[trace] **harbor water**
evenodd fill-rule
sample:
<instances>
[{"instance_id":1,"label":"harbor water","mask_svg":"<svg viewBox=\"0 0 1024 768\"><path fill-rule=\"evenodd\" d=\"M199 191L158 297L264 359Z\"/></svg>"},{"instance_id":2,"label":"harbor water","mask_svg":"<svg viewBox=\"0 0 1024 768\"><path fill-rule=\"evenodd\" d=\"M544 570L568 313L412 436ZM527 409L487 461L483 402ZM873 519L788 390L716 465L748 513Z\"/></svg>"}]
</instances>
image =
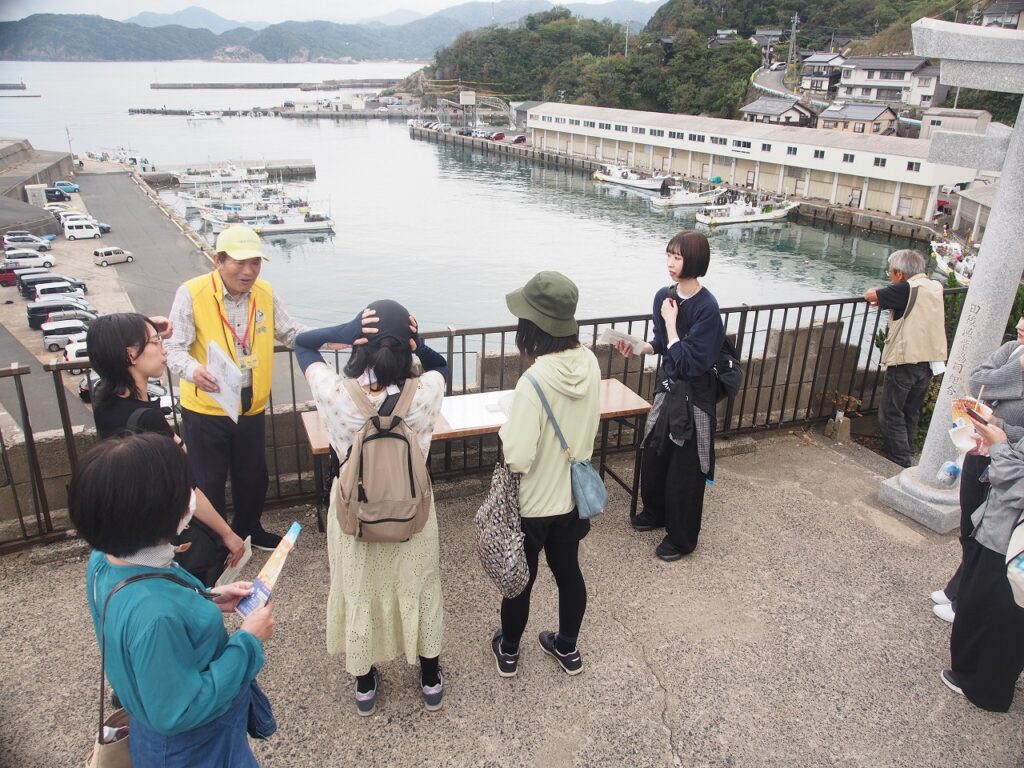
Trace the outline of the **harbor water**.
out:
<instances>
[{"instance_id":1,"label":"harbor water","mask_svg":"<svg viewBox=\"0 0 1024 768\"><path fill-rule=\"evenodd\" d=\"M157 166L240 160L312 159L318 171L306 194L336 220L334 236L287 235L268 239L264 272L293 313L306 322L320 324L345 320L372 299L389 296L412 307L425 329L476 327L511 322L503 296L541 269L558 269L580 285L580 318L649 313L654 292L668 281L663 248L677 230L694 226L693 209L653 210L644 194L597 183L583 176L459 148L411 140L403 121L367 120L341 121L246 117L189 123L181 116L128 115L129 107L211 110L280 106L282 102L338 95L294 90L151 90L150 82L308 82L346 78L403 77L421 66L410 62L376 62L348 65L300 64L213 64L202 62L66 63L0 62L0 81L23 81L43 98L6 100L0 113L0 136L27 138L39 149L62 150L70 144L75 153L129 149ZM712 263L705 282L723 307L852 296L885 281L886 254L908 243L855 231L834 231L789 223L722 227L710 232Z\"/></svg>"}]
</instances>

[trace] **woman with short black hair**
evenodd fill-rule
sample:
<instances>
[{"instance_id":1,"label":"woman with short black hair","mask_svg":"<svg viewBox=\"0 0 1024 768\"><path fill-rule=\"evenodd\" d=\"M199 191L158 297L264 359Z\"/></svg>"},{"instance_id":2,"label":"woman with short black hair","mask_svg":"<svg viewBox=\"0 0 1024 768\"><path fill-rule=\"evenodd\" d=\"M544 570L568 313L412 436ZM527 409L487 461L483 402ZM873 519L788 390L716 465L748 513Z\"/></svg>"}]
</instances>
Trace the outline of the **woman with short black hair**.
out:
<instances>
[{"instance_id":1,"label":"woman with short black hair","mask_svg":"<svg viewBox=\"0 0 1024 768\"><path fill-rule=\"evenodd\" d=\"M531 364L517 383L506 423L499 432L505 461L512 472L521 473L519 497L520 525L525 536L524 545L530 576L526 588L516 598L501 600L501 626L491 638L491 648L500 677L517 675L521 640L528 622L532 588L538 573L540 551L544 552L558 589L559 618L557 631L541 631L538 637L539 645L567 674L576 675L584 668L577 642L587 604L586 584L578 560L579 542L590 532L590 521L579 517L572 492L569 463L531 378L535 379L556 418L574 458L585 461L591 457L600 416L600 369L593 352L580 344L575 316L579 291L573 282L559 272L539 272L523 287L506 295L507 308L519 319L515 342L523 358Z\"/></svg>"},{"instance_id":2,"label":"woman with short black hair","mask_svg":"<svg viewBox=\"0 0 1024 768\"><path fill-rule=\"evenodd\" d=\"M251 613L230 638L224 628L222 612L232 612L240 599L251 593L251 583L238 582L205 592L203 584L174 562L173 536L187 526L196 506L187 457L169 438L151 432L110 438L97 444L81 458L73 474L69 492L69 513L79 533L93 549L87 567L87 598L98 640L103 645L106 676L131 719L129 746L132 764L149 768L257 767L246 737L252 685L264 661L262 644L273 634L273 609L268 605ZM145 580L123 583L141 575Z\"/></svg>"},{"instance_id":3,"label":"woman with short black hair","mask_svg":"<svg viewBox=\"0 0 1024 768\"><path fill-rule=\"evenodd\" d=\"M443 622L437 519L432 501L424 528L403 542L367 541L345 533L337 516L337 476L333 481L327 534L331 581L327 609L327 644L329 653L344 653L346 670L355 677L355 706L360 717L374 714L382 680L376 665L404 653L408 663L420 665L420 691L426 711L437 711L442 705L445 684L439 662ZM375 301L351 321L338 326L307 331L297 336L295 354L309 384L319 414L334 452L345 463L354 439L367 421L364 407L380 412L391 396L396 402L408 379L415 379L415 393L403 420L417 438L415 448L427 463L433 430L446 387L447 366L444 358L419 340L411 314L396 301ZM317 350L324 346L353 349L342 376L334 372ZM366 402L358 403L351 388L354 379L361 388ZM422 374L413 357L413 349L422 367Z\"/></svg>"},{"instance_id":4,"label":"woman with short black hair","mask_svg":"<svg viewBox=\"0 0 1024 768\"><path fill-rule=\"evenodd\" d=\"M717 300L700 282L710 266L710 245L705 235L693 230L682 230L670 240L666 248L667 270L673 284L656 292L653 314L654 339L645 345L643 353L661 355L657 392L649 419L643 449L641 483L642 511L630 521L635 530L643 532L665 527L667 533L654 552L660 559L671 563L695 550L701 528L705 487L712 481L714 472L714 436L716 425L716 381L712 370L726 337ZM633 354L630 344L618 341L617 348L625 358Z\"/></svg>"},{"instance_id":5,"label":"woman with short black hair","mask_svg":"<svg viewBox=\"0 0 1024 768\"><path fill-rule=\"evenodd\" d=\"M90 324L87 340L91 364L99 379L92 392L92 408L99 438L105 439L128 432L153 432L163 435L184 447L167 422L158 400L151 400L148 391L149 380L160 380L166 373L167 357L163 342L170 334L170 323L163 317L148 318L138 313L112 313L99 317ZM172 538L176 543L186 544L175 557L179 563L208 586L215 584L226 564L235 565L244 553L244 543L217 512L201 490L197 490L196 520L178 537Z\"/></svg>"}]
</instances>

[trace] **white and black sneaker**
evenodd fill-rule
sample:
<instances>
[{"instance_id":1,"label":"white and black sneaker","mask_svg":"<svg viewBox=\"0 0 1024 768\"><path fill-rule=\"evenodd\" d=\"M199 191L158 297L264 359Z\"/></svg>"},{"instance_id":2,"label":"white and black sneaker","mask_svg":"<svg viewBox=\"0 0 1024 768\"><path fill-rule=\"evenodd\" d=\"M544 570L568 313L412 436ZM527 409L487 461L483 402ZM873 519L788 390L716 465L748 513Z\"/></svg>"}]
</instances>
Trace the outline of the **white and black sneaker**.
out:
<instances>
[{"instance_id":1,"label":"white and black sneaker","mask_svg":"<svg viewBox=\"0 0 1024 768\"><path fill-rule=\"evenodd\" d=\"M357 683L355 694L355 701L357 712L360 716L369 716L374 713L377 695L381 687L381 678L378 669L372 665L371 670L374 684L372 690L367 692L359 692Z\"/></svg>"},{"instance_id":2,"label":"white and black sneaker","mask_svg":"<svg viewBox=\"0 0 1024 768\"><path fill-rule=\"evenodd\" d=\"M513 677L517 675L518 667L519 653L511 654L506 654L501 650L502 634L500 628L493 636L490 644L496 663L498 674L503 677Z\"/></svg>"},{"instance_id":3,"label":"white and black sneaker","mask_svg":"<svg viewBox=\"0 0 1024 768\"><path fill-rule=\"evenodd\" d=\"M954 672L950 670L944 670L940 672L940 677L943 683L953 692L961 696L965 696L965 695Z\"/></svg>"},{"instance_id":4,"label":"white and black sneaker","mask_svg":"<svg viewBox=\"0 0 1024 768\"><path fill-rule=\"evenodd\" d=\"M555 643L556 633L549 631L544 631L539 634L539 644L544 651L555 659L566 673L570 675L576 675L583 671L583 663L578 648L574 648L571 652L564 654L558 651Z\"/></svg>"}]
</instances>

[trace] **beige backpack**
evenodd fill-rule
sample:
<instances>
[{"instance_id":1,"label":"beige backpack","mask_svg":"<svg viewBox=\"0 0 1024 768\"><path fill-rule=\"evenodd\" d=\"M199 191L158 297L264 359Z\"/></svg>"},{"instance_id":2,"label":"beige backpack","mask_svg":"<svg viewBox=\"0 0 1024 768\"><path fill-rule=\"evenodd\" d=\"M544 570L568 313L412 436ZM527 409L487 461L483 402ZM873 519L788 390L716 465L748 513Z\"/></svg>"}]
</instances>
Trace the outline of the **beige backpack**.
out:
<instances>
[{"instance_id":1,"label":"beige backpack","mask_svg":"<svg viewBox=\"0 0 1024 768\"><path fill-rule=\"evenodd\" d=\"M347 458L341 469L335 488L335 504L342 531L361 540L371 542L403 542L423 529L428 518L431 502L431 482L416 436L405 421L417 389L417 379L411 378L406 380L396 404L390 415L382 415L377 412L360 386L353 379L344 379L344 386L366 421L354 438Z\"/></svg>"}]
</instances>

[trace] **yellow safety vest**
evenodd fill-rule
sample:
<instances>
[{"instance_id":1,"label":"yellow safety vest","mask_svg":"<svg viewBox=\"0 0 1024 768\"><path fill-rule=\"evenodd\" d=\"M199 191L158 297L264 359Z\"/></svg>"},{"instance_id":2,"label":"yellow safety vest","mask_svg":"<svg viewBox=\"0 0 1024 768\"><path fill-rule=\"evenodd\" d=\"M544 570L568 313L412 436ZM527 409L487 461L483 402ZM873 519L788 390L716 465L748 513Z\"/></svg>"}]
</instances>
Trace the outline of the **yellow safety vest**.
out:
<instances>
[{"instance_id":1,"label":"yellow safety vest","mask_svg":"<svg viewBox=\"0 0 1024 768\"><path fill-rule=\"evenodd\" d=\"M238 364L238 359L232 334L222 318L228 317L223 303L224 287L219 272L215 271L189 280L185 284L192 296L195 336L189 352L201 365L206 366L208 344L212 341L222 348ZM256 415L264 411L271 391L274 341L274 316L272 288L268 282L258 278L252 287L249 300L256 303L251 315L249 346L251 354L257 358L258 364L252 371L253 398L251 407L241 415ZM192 383L181 380L181 406L193 412L209 415L224 415L223 409L207 394Z\"/></svg>"}]
</instances>

